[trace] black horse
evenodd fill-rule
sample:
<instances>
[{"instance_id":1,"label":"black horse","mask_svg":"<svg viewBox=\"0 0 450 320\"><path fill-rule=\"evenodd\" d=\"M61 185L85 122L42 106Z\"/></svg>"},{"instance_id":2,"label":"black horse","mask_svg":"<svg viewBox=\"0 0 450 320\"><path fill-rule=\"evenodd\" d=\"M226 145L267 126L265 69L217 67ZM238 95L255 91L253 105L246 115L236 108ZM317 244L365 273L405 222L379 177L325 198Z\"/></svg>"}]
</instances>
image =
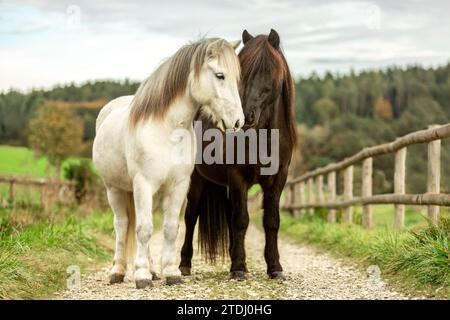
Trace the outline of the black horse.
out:
<instances>
[{"instance_id":1,"label":"black horse","mask_svg":"<svg viewBox=\"0 0 450 320\"><path fill-rule=\"evenodd\" d=\"M247 204L248 189L255 184L259 184L263 191L263 223L266 241L264 254L267 265L267 272L270 278L283 279L282 267L279 261L278 242L280 196L286 181L291 157L296 144L295 100L293 82L286 60L280 48L280 39L278 33L272 29L269 35L259 35L254 37L245 30L242 35L244 46L239 55L242 73L240 92L246 119L245 129L279 129L279 166L275 175L261 175L261 168L265 166L258 160L256 164L197 164L192 176L185 216L186 231L184 244L181 253L181 262L179 267L183 275L189 275L191 271L191 261L193 253L192 241L196 222L199 217L199 240L202 251L210 261L214 261L219 253L223 256L229 241L229 253L232 260L230 278L245 279L247 270L244 243L246 231L249 223ZM215 126L213 122L206 117L200 115L204 130ZM270 148L270 135L267 144ZM245 148L249 150L248 141Z\"/></svg>"}]
</instances>

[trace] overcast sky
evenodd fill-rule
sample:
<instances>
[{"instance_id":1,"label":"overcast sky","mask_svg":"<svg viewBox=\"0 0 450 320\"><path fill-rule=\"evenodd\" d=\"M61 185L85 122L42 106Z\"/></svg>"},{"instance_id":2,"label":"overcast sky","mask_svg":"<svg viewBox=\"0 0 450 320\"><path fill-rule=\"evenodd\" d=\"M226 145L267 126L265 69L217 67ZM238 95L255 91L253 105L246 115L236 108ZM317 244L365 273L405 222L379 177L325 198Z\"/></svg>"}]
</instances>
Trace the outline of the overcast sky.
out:
<instances>
[{"instance_id":1,"label":"overcast sky","mask_svg":"<svg viewBox=\"0 0 450 320\"><path fill-rule=\"evenodd\" d=\"M450 1L445 0L425 1L420 0L398 1L252 0L158 0L121 1L115 0L6 1L0 0L0 91L14 88L25 90L35 87L50 87L56 83L81 82L94 79L121 79L126 78L142 80L165 58L171 55L182 45L203 35L224 37L229 40L239 39L244 28L252 34L268 33L271 27L279 32L284 50L292 71L296 75L307 75L314 71L322 74L326 71L343 73L355 70L379 68L395 64L403 66L416 63L427 66L444 64L450 61Z\"/></svg>"}]
</instances>

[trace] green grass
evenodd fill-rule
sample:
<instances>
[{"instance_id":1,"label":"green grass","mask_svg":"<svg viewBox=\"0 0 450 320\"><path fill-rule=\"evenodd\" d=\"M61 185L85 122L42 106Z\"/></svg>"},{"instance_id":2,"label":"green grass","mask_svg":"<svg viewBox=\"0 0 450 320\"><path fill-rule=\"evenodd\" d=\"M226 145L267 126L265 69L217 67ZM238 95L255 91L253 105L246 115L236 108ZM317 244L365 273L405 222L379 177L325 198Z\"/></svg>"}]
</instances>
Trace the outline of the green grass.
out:
<instances>
[{"instance_id":1,"label":"green grass","mask_svg":"<svg viewBox=\"0 0 450 320\"><path fill-rule=\"evenodd\" d=\"M0 146L0 176L5 175L21 176L25 177L44 178L54 174L53 170L48 168L47 159L44 157L36 158L31 150L25 147ZM40 203L40 190L34 186L30 186L16 185L15 190L15 204L25 204L36 205ZM0 206L6 206L5 204L9 199L9 184L0 183ZM70 158L63 162L60 178L63 178L64 168L71 163L79 163L83 158Z\"/></svg>"},{"instance_id":2,"label":"green grass","mask_svg":"<svg viewBox=\"0 0 450 320\"><path fill-rule=\"evenodd\" d=\"M49 173L47 169L48 163L45 157L36 158L31 150L25 147L0 146L0 175L15 175L31 177L47 177ZM79 162L81 158L70 158L63 163L63 167L72 162Z\"/></svg>"},{"instance_id":3,"label":"green grass","mask_svg":"<svg viewBox=\"0 0 450 320\"><path fill-rule=\"evenodd\" d=\"M372 215L372 222L375 229L385 229L389 230L393 227L394 215L393 205L377 205L372 207L373 214ZM415 227L419 225L425 225L427 221L424 215L425 211L419 208L411 207L406 207L405 212L405 229L410 229ZM353 222L357 225L362 225L362 207L355 207L353 215ZM343 217L339 212L337 217L338 221ZM327 213L324 211L324 215Z\"/></svg>"},{"instance_id":4,"label":"green grass","mask_svg":"<svg viewBox=\"0 0 450 320\"><path fill-rule=\"evenodd\" d=\"M35 299L51 297L56 291L66 288L67 267L74 265L80 266L82 277L104 263L112 261L112 255L114 247L113 214L109 211L94 211L87 214L82 207L65 208L61 207L49 212L43 212L38 206L34 207L8 209L0 208L0 299ZM162 214L156 213L153 220L155 232L162 228Z\"/></svg>"},{"instance_id":5,"label":"green grass","mask_svg":"<svg viewBox=\"0 0 450 320\"><path fill-rule=\"evenodd\" d=\"M424 290L428 295L440 298L450 298L450 219L448 211L443 210L439 227L430 226L420 212L407 208L405 223L406 227L404 231L399 231L392 229L392 219L393 209L389 206L375 206L373 215L375 227L371 230L364 229L357 224L345 225L341 223L331 224L326 222L326 210L317 210L313 216L307 215L302 218L294 218L284 212L282 215L280 232L300 243L308 243L339 256L354 259L365 265L378 265L382 271L382 275L387 276L404 288L416 290ZM356 223L360 218L360 212L356 211L355 216Z\"/></svg>"},{"instance_id":6,"label":"green grass","mask_svg":"<svg viewBox=\"0 0 450 320\"><path fill-rule=\"evenodd\" d=\"M0 183L0 299L31 299L51 297L56 291L66 287L67 267L74 265L79 266L81 270L82 276L100 264L111 261L114 246L113 215L110 211L98 211L90 212L83 207L65 207L57 203L53 205L51 209L44 211L40 207L40 193L38 189L27 187L16 187L14 206L9 200L9 185ZM52 173L47 171L47 162L45 158L36 158L29 149L21 147L0 146L0 175L15 175L31 177L46 177ZM154 224L155 230L160 229L162 224L162 214L154 213ZM69 163L80 161L80 158L72 158L63 163L63 167Z\"/></svg>"},{"instance_id":7,"label":"green grass","mask_svg":"<svg viewBox=\"0 0 450 320\"><path fill-rule=\"evenodd\" d=\"M16 186L15 189L14 206L35 205L39 205L40 203L41 193L37 187L29 186ZM0 184L0 206L5 207L14 205L12 204L9 198L9 184Z\"/></svg>"},{"instance_id":8,"label":"green grass","mask_svg":"<svg viewBox=\"0 0 450 320\"><path fill-rule=\"evenodd\" d=\"M55 291L64 287L67 275L66 270L69 265L78 265L81 269L81 273L85 272L92 263L103 262L111 259L111 247L108 243L113 232L112 214L108 212L95 212L82 218L78 216L75 209L62 210L52 216L40 215L32 209L20 211L0 208L0 299L30 299L50 297Z\"/></svg>"}]
</instances>

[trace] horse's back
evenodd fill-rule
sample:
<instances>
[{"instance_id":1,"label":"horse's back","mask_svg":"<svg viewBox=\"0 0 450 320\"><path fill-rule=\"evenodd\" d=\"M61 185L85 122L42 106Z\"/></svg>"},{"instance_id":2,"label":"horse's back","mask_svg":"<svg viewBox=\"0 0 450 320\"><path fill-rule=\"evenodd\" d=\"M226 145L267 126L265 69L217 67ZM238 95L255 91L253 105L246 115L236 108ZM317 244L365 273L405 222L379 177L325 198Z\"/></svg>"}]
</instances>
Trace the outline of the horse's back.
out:
<instances>
[{"instance_id":1,"label":"horse's back","mask_svg":"<svg viewBox=\"0 0 450 320\"><path fill-rule=\"evenodd\" d=\"M121 107L125 107L130 105L134 96L130 95L128 96L122 96L114 99L107 103L101 110L97 118L96 123L96 131L97 133L101 125L107 117L114 110Z\"/></svg>"}]
</instances>

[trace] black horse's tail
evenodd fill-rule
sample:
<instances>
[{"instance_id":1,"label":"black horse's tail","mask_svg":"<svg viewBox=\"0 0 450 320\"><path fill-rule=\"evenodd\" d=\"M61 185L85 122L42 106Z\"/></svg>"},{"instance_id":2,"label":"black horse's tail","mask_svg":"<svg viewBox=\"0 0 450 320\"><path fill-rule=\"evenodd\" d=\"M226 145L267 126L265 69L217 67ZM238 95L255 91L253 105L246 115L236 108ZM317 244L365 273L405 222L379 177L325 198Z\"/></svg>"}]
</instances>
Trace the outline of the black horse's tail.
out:
<instances>
[{"instance_id":1,"label":"black horse's tail","mask_svg":"<svg viewBox=\"0 0 450 320\"><path fill-rule=\"evenodd\" d=\"M227 221L230 217L230 207L227 188L209 181L207 181L204 186L199 203L199 226L198 230L199 234L198 238L200 250L206 260L212 263L216 262L218 256L224 259L226 251L228 252L229 237L228 230L228 223Z\"/></svg>"}]
</instances>

